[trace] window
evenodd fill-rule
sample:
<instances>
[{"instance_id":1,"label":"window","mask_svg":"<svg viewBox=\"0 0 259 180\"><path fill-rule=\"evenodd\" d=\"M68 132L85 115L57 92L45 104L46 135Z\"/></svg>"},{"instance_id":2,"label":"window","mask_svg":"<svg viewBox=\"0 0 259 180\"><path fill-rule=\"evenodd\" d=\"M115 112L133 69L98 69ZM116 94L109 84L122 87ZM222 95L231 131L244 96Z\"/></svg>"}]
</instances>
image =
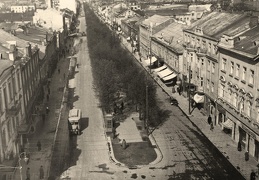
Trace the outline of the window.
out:
<instances>
[{"instance_id":1,"label":"window","mask_svg":"<svg viewBox=\"0 0 259 180\"><path fill-rule=\"evenodd\" d=\"M200 80L200 86L203 87L203 77L201 77Z\"/></svg>"},{"instance_id":2,"label":"window","mask_svg":"<svg viewBox=\"0 0 259 180\"><path fill-rule=\"evenodd\" d=\"M249 82L250 84L254 84L254 71L252 70L250 70Z\"/></svg>"},{"instance_id":3,"label":"window","mask_svg":"<svg viewBox=\"0 0 259 180\"><path fill-rule=\"evenodd\" d=\"M251 115L251 102L249 101L247 101L246 112L247 116L250 117Z\"/></svg>"},{"instance_id":4,"label":"window","mask_svg":"<svg viewBox=\"0 0 259 180\"><path fill-rule=\"evenodd\" d=\"M5 108L9 107L8 106L8 100L6 87L4 87L3 92L4 98L3 96Z\"/></svg>"},{"instance_id":5,"label":"window","mask_svg":"<svg viewBox=\"0 0 259 180\"><path fill-rule=\"evenodd\" d=\"M16 81L15 76L12 77L12 81L14 96L16 94L17 90L16 85Z\"/></svg>"},{"instance_id":6,"label":"window","mask_svg":"<svg viewBox=\"0 0 259 180\"><path fill-rule=\"evenodd\" d=\"M227 98L228 103L230 103L231 105L232 93L231 89L229 89L228 92L228 100Z\"/></svg>"},{"instance_id":7,"label":"window","mask_svg":"<svg viewBox=\"0 0 259 180\"><path fill-rule=\"evenodd\" d=\"M10 100L13 100L13 91L10 80L12 79L9 79L8 86L8 88Z\"/></svg>"},{"instance_id":8,"label":"window","mask_svg":"<svg viewBox=\"0 0 259 180\"><path fill-rule=\"evenodd\" d=\"M211 90L212 94L214 91L215 85L214 87L214 82L211 82Z\"/></svg>"},{"instance_id":9,"label":"window","mask_svg":"<svg viewBox=\"0 0 259 180\"><path fill-rule=\"evenodd\" d=\"M207 88L209 91L210 84L210 80L208 78L207 80Z\"/></svg>"},{"instance_id":10,"label":"window","mask_svg":"<svg viewBox=\"0 0 259 180\"><path fill-rule=\"evenodd\" d=\"M224 57L222 60L221 70L224 70L225 72L226 68L226 63L227 61Z\"/></svg>"},{"instance_id":11,"label":"window","mask_svg":"<svg viewBox=\"0 0 259 180\"><path fill-rule=\"evenodd\" d=\"M245 67L243 67L242 78L242 80L245 80L246 78L246 74L247 68Z\"/></svg>"},{"instance_id":12,"label":"window","mask_svg":"<svg viewBox=\"0 0 259 180\"><path fill-rule=\"evenodd\" d=\"M224 97L224 87L221 83L220 85L219 93L219 97L222 97L220 98ZM212 84L213 84L213 83L212 82Z\"/></svg>"},{"instance_id":13,"label":"window","mask_svg":"<svg viewBox=\"0 0 259 180\"><path fill-rule=\"evenodd\" d=\"M3 102L2 99L3 101L2 94L2 90L0 88L0 113L4 112L3 111Z\"/></svg>"},{"instance_id":14,"label":"window","mask_svg":"<svg viewBox=\"0 0 259 180\"><path fill-rule=\"evenodd\" d=\"M239 76L240 65L238 63L236 66L236 75L235 73L236 77L240 77Z\"/></svg>"},{"instance_id":15,"label":"window","mask_svg":"<svg viewBox=\"0 0 259 180\"><path fill-rule=\"evenodd\" d=\"M237 93L234 93L233 104L233 106L237 108L237 97L238 99Z\"/></svg>"},{"instance_id":16,"label":"window","mask_svg":"<svg viewBox=\"0 0 259 180\"><path fill-rule=\"evenodd\" d=\"M212 48L211 43L209 43L208 47L208 51L210 54L211 50L211 46Z\"/></svg>"},{"instance_id":17,"label":"window","mask_svg":"<svg viewBox=\"0 0 259 180\"><path fill-rule=\"evenodd\" d=\"M213 61L212 66L212 73L215 73L215 63Z\"/></svg>"},{"instance_id":18,"label":"window","mask_svg":"<svg viewBox=\"0 0 259 180\"><path fill-rule=\"evenodd\" d=\"M231 74L235 73L234 72L234 62L231 62L230 73Z\"/></svg>"},{"instance_id":19,"label":"window","mask_svg":"<svg viewBox=\"0 0 259 180\"><path fill-rule=\"evenodd\" d=\"M210 71L210 61L208 60L207 70Z\"/></svg>"}]
</instances>

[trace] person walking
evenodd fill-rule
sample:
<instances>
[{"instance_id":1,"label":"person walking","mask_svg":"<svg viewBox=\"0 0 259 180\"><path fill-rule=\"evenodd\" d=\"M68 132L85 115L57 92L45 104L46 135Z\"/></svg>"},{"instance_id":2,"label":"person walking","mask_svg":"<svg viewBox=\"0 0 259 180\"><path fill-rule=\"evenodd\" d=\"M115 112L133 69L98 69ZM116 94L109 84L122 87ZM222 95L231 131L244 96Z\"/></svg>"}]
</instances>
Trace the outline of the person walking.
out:
<instances>
[{"instance_id":1,"label":"person walking","mask_svg":"<svg viewBox=\"0 0 259 180\"><path fill-rule=\"evenodd\" d=\"M210 130L213 131L214 127L212 121L210 124Z\"/></svg>"},{"instance_id":2,"label":"person walking","mask_svg":"<svg viewBox=\"0 0 259 180\"><path fill-rule=\"evenodd\" d=\"M49 94L46 95L47 103L49 100Z\"/></svg>"},{"instance_id":3,"label":"person walking","mask_svg":"<svg viewBox=\"0 0 259 180\"><path fill-rule=\"evenodd\" d=\"M49 109L50 108L46 107L46 112L47 116L49 113Z\"/></svg>"},{"instance_id":4,"label":"person walking","mask_svg":"<svg viewBox=\"0 0 259 180\"><path fill-rule=\"evenodd\" d=\"M41 149L41 142L38 140L37 144L38 150L39 152Z\"/></svg>"},{"instance_id":5,"label":"person walking","mask_svg":"<svg viewBox=\"0 0 259 180\"><path fill-rule=\"evenodd\" d=\"M30 180L30 168L28 167L26 171L26 178L27 176L26 180Z\"/></svg>"},{"instance_id":6,"label":"person walking","mask_svg":"<svg viewBox=\"0 0 259 180\"><path fill-rule=\"evenodd\" d=\"M39 170L39 175L40 173L39 177L40 179L44 179L44 170L42 165Z\"/></svg>"},{"instance_id":7,"label":"person walking","mask_svg":"<svg viewBox=\"0 0 259 180\"><path fill-rule=\"evenodd\" d=\"M209 115L207 120L209 125L212 123L212 119L210 115Z\"/></svg>"}]
</instances>

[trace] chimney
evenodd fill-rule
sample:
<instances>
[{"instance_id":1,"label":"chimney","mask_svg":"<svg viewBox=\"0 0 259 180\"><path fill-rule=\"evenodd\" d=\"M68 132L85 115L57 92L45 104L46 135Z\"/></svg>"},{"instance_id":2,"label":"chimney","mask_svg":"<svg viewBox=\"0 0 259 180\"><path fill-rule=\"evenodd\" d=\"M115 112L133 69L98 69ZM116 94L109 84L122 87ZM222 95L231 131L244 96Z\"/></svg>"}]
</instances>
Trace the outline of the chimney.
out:
<instances>
[{"instance_id":1,"label":"chimney","mask_svg":"<svg viewBox=\"0 0 259 180\"><path fill-rule=\"evenodd\" d=\"M11 44L10 47L9 56L9 60L15 61L14 60L16 59L17 55L17 49L15 45L16 44Z\"/></svg>"},{"instance_id":2,"label":"chimney","mask_svg":"<svg viewBox=\"0 0 259 180\"><path fill-rule=\"evenodd\" d=\"M256 16L252 16L251 15L249 24L250 28L252 28L258 25L258 17Z\"/></svg>"},{"instance_id":3,"label":"chimney","mask_svg":"<svg viewBox=\"0 0 259 180\"><path fill-rule=\"evenodd\" d=\"M31 46L32 45L28 42L25 48L25 54L24 55L28 57L31 57L32 55Z\"/></svg>"}]
</instances>

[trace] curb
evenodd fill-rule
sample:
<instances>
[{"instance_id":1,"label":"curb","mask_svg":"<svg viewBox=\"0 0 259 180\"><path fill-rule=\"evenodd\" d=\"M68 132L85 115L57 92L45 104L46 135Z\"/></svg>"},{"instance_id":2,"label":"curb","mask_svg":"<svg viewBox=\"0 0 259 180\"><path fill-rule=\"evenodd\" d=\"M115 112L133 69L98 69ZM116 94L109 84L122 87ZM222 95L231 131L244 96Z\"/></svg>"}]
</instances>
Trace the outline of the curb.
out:
<instances>
[{"instance_id":1,"label":"curb","mask_svg":"<svg viewBox=\"0 0 259 180\"><path fill-rule=\"evenodd\" d=\"M152 133L151 135L150 133L149 137L150 141L153 146L155 146L155 147L154 149L157 155L157 158L152 162L148 164L150 165L154 165L160 162L161 162L162 158L163 160L163 155L160 148L159 147Z\"/></svg>"}]
</instances>

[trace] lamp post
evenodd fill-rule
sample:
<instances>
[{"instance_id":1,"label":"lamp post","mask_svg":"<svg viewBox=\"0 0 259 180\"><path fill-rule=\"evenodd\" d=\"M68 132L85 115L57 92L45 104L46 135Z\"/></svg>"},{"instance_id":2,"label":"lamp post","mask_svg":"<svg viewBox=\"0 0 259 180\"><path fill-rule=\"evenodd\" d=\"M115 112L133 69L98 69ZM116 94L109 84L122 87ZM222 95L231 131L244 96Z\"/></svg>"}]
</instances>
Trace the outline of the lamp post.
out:
<instances>
[{"instance_id":1,"label":"lamp post","mask_svg":"<svg viewBox=\"0 0 259 180\"><path fill-rule=\"evenodd\" d=\"M149 54L150 52L149 56L150 60L150 64L149 69L151 74L151 62L152 56L151 43L152 30L153 24L154 23L150 22L150 29L149 42L150 40L149 49Z\"/></svg>"},{"instance_id":2,"label":"lamp post","mask_svg":"<svg viewBox=\"0 0 259 180\"><path fill-rule=\"evenodd\" d=\"M191 104L190 93L190 89L191 75L191 67L190 64L188 68L189 74L188 82L189 80L188 85L188 94L189 104L188 108L189 116L191 113Z\"/></svg>"}]
</instances>

